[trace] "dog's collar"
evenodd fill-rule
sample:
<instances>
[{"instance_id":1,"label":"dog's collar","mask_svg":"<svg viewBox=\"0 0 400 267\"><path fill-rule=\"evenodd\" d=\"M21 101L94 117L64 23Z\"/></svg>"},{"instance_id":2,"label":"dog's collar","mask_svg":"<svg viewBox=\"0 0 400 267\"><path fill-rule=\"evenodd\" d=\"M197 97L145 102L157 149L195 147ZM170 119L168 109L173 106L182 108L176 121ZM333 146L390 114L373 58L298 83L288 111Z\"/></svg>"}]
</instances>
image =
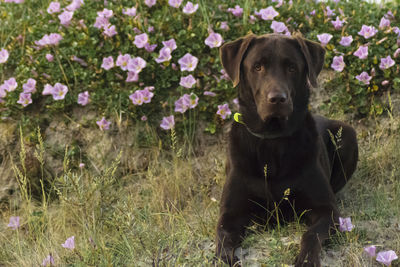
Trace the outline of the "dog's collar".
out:
<instances>
[{"instance_id":1,"label":"dog's collar","mask_svg":"<svg viewBox=\"0 0 400 267\"><path fill-rule=\"evenodd\" d=\"M242 118L242 114L237 112L237 113L234 114L234 121L241 124L245 126L248 132L254 136L259 138L262 139L273 139L281 137L286 137L290 135L278 135L263 133L256 133L251 130L244 122Z\"/></svg>"}]
</instances>

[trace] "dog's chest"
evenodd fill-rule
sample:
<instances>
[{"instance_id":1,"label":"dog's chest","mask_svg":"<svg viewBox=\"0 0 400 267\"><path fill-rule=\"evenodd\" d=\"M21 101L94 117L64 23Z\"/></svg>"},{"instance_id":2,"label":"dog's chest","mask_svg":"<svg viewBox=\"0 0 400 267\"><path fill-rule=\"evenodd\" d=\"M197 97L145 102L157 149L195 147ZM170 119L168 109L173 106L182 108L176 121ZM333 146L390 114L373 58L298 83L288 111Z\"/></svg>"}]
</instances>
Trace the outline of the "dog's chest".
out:
<instances>
[{"instance_id":1,"label":"dog's chest","mask_svg":"<svg viewBox=\"0 0 400 267\"><path fill-rule=\"evenodd\" d=\"M301 173L301 170L310 159L310 158L314 158L314 154L310 146L302 144L296 144L290 141L276 141L274 142L260 142L256 150L257 168L261 171L262 169L262 175L269 179L274 180L278 179L281 180L287 176L291 176L293 180L297 174Z\"/></svg>"}]
</instances>

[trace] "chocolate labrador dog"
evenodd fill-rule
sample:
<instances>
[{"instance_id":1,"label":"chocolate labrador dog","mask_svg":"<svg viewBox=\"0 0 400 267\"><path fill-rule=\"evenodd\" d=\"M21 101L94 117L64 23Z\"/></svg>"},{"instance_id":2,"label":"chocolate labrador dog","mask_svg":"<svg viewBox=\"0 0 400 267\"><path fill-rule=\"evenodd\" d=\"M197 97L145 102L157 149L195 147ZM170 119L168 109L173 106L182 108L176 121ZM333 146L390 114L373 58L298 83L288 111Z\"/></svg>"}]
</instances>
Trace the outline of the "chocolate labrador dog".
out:
<instances>
[{"instance_id":1,"label":"chocolate labrador dog","mask_svg":"<svg viewBox=\"0 0 400 267\"><path fill-rule=\"evenodd\" d=\"M246 228L252 223L261 221L268 225L272 225L297 218L304 218L309 227L302 237L300 252L295 261L295 266L321 266L320 257L321 245L336 229L340 216L334 194L344 186L355 170L358 158L358 148L355 130L345 123L313 115L308 110L310 87L316 87L316 79L323 66L325 51L319 44L305 39L298 34L293 37L275 34L269 34L261 36L250 35L225 44L220 48L222 63L234 86L238 86L238 96L242 121L233 123L229 137L229 150L227 164L227 179L223 190L217 232L217 256L230 265L239 264L238 260L233 251L239 246L244 236Z\"/></svg>"}]
</instances>

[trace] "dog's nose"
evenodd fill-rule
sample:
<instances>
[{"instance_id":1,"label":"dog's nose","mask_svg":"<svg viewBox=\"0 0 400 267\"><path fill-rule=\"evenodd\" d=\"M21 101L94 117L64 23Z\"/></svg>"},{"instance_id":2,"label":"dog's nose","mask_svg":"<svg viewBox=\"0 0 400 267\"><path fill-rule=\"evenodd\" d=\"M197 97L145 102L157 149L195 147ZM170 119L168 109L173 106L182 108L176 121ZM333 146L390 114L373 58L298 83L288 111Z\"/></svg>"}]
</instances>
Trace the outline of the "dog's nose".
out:
<instances>
[{"instance_id":1,"label":"dog's nose","mask_svg":"<svg viewBox=\"0 0 400 267\"><path fill-rule=\"evenodd\" d=\"M287 95L283 92L271 91L273 92L269 92L267 97L270 104L283 104L287 102Z\"/></svg>"}]
</instances>

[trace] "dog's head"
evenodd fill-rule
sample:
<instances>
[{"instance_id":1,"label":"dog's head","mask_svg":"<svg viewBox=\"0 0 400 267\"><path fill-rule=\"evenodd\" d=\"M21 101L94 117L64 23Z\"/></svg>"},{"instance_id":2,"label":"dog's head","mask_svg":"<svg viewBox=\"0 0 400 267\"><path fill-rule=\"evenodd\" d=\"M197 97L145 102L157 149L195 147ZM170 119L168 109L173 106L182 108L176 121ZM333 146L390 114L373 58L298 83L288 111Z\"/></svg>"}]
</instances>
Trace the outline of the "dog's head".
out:
<instances>
[{"instance_id":1,"label":"dog's head","mask_svg":"<svg viewBox=\"0 0 400 267\"><path fill-rule=\"evenodd\" d=\"M303 119L307 111L309 92L309 84L316 87L316 79L323 66L325 51L319 44L305 39L298 35L291 37L275 34L269 34L261 36L250 35L225 44L221 48L221 57L222 63L227 73L233 82L234 86L239 85L239 103L244 122L252 132L273 138L288 135L294 132Z\"/></svg>"}]
</instances>

